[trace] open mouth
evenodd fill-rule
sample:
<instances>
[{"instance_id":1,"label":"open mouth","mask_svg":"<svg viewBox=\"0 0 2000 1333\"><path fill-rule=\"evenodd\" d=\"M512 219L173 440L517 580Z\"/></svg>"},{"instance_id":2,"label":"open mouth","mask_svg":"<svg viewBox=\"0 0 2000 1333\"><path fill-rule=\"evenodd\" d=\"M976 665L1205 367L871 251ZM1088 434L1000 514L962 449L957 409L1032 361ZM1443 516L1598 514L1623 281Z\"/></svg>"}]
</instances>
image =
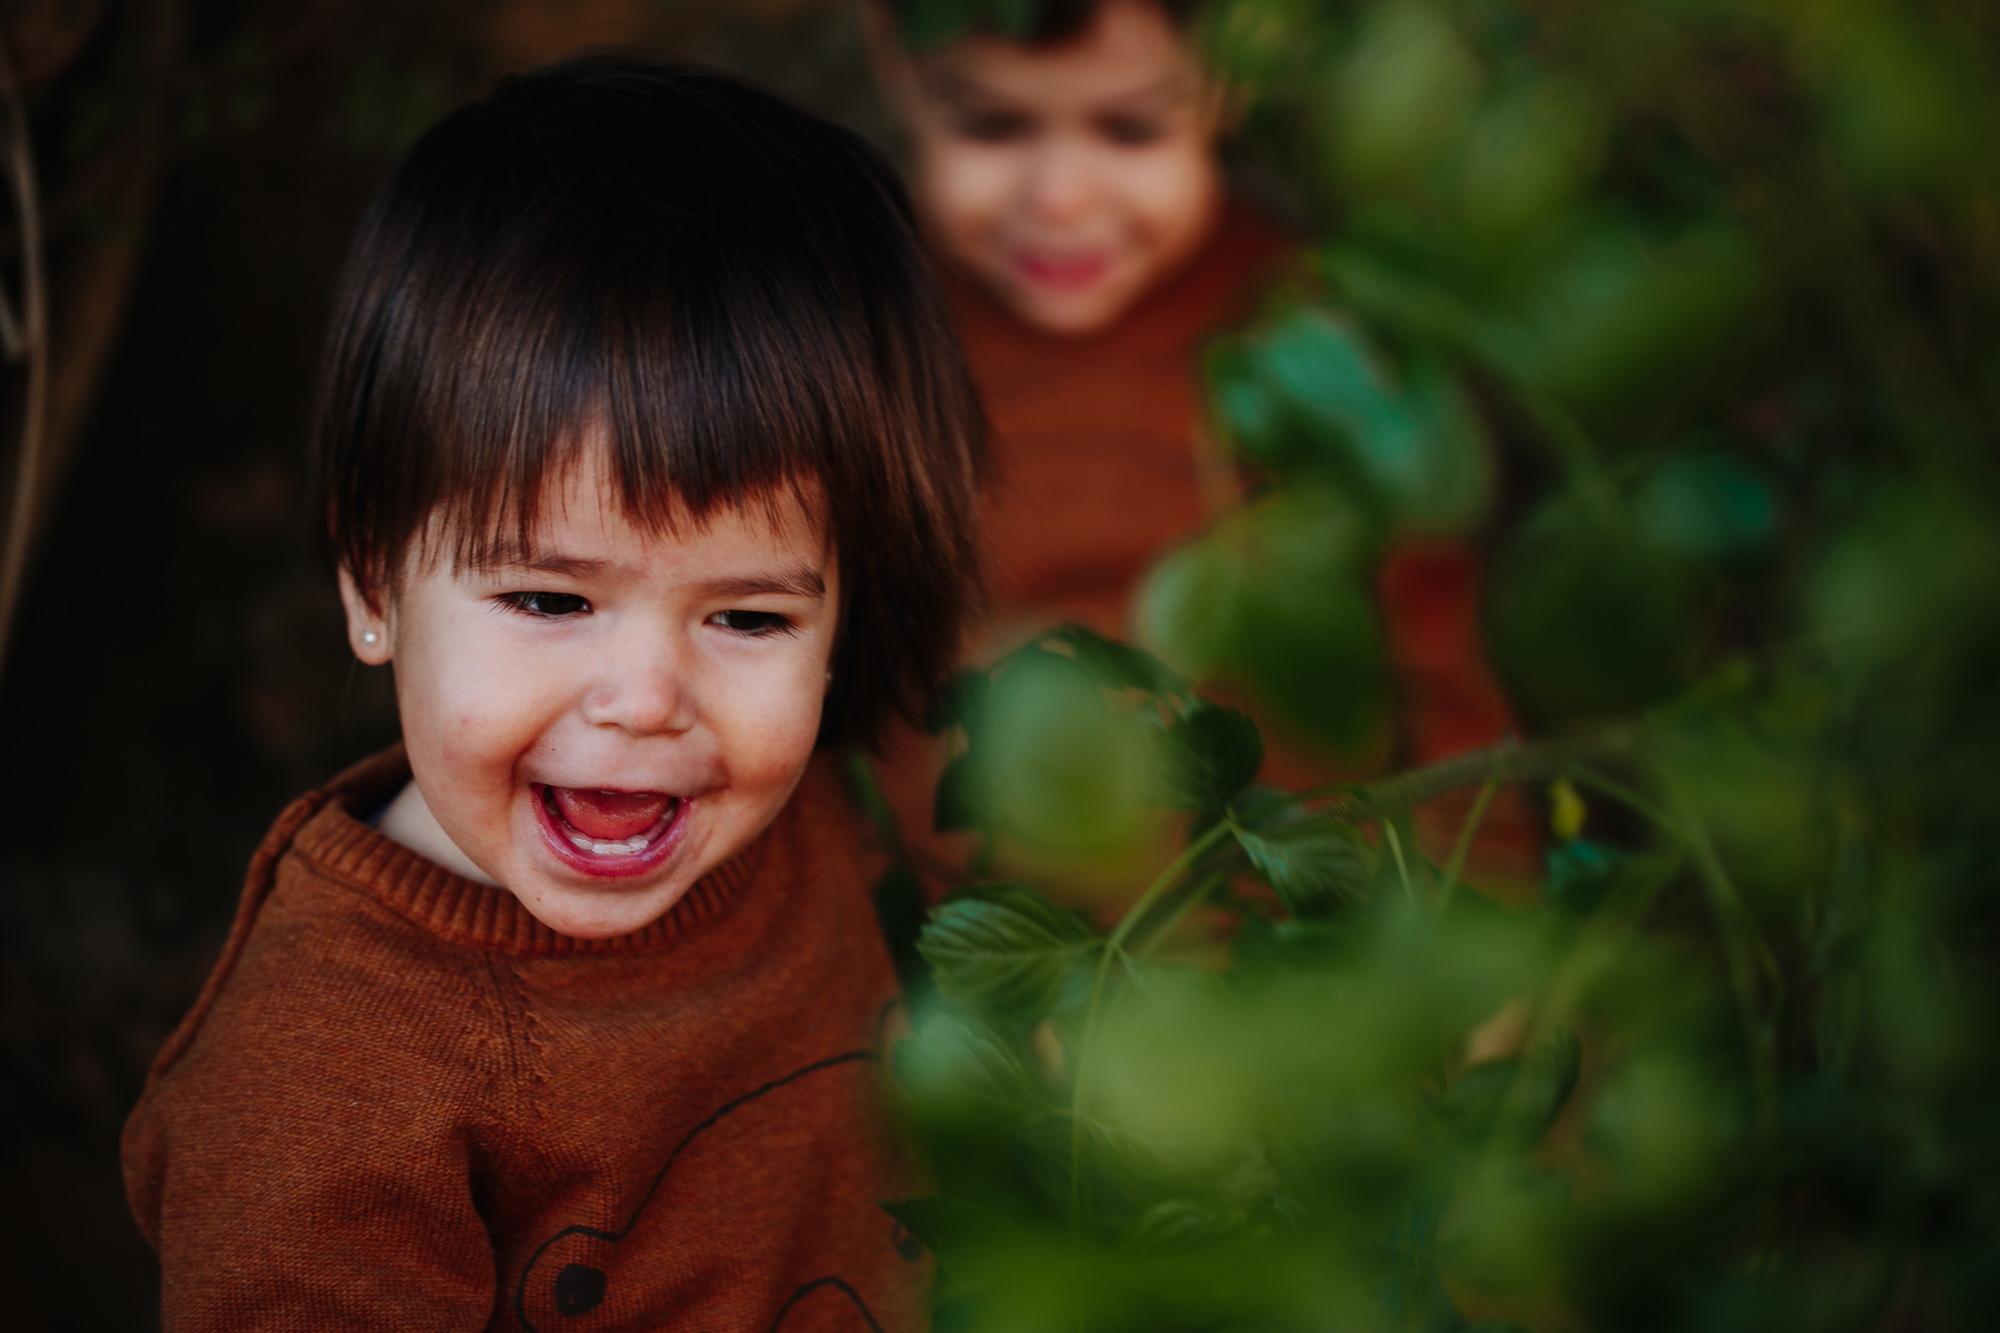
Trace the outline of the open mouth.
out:
<instances>
[{"instance_id":1,"label":"open mouth","mask_svg":"<svg viewBox=\"0 0 2000 1333\"><path fill-rule=\"evenodd\" d=\"M666 793L567 788L545 785L536 788L536 805L546 839L563 861L595 875L624 875L645 871L664 857L676 841L689 801Z\"/></svg>"}]
</instances>

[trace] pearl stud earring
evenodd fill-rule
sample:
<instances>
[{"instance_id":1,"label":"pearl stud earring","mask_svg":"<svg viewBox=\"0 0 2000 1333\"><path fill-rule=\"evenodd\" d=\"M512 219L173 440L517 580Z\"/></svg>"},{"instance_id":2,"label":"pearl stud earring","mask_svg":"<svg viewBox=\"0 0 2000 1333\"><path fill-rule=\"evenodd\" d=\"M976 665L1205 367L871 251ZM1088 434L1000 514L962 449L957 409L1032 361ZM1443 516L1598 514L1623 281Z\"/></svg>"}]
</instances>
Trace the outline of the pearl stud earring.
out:
<instances>
[{"instance_id":1,"label":"pearl stud earring","mask_svg":"<svg viewBox=\"0 0 2000 1333\"><path fill-rule=\"evenodd\" d=\"M374 645L378 639L377 633L373 631L364 631L361 636L362 642L366 645Z\"/></svg>"}]
</instances>

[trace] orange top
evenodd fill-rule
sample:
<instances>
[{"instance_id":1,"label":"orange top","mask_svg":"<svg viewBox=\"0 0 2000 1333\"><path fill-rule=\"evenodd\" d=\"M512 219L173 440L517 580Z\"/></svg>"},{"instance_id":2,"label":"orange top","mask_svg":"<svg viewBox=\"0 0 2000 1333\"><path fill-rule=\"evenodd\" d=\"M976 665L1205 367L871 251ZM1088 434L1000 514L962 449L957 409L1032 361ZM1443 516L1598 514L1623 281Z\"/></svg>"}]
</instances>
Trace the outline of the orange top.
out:
<instances>
[{"instance_id":1,"label":"orange top","mask_svg":"<svg viewBox=\"0 0 2000 1333\"><path fill-rule=\"evenodd\" d=\"M551 932L504 891L472 883L391 842L360 820L408 780L407 762L392 750L290 806L254 858L233 932L200 1000L161 1053L124 1137L128 1197L164 1268L164 1329L702 1329L713 1333L921 1328L929 1260L876 1202L911 1191L877 1110L880 1032L896 1001L891 967L872 914L856 820L830 766L816 761L774 826L640 933L586 942Z\"/></svg>"},{"instance_id":2,"label":"orange top","mask_svg":"<svg viewBox=\"0 0 2000 1333\"><path fill-rule=\"evenodd\" d=\"M1003 639L1010 621L1030 621L1029 630L1078 619L1105 633L1124 636L1128 596L1147 566L1231 500L1229 466L1201 444L1196 425L1204 417L1195 364L1206 336L1251 315L1258 282L1289 250L1288 240L1240 207L1230 208L1213 240L1192 265L1148 295L1111 329L1087 338L1053 337L1026 326L963 277L947 282L958 327L991 426L997 478L983 514L994 603Z\"/></svg>"}]
</instances>

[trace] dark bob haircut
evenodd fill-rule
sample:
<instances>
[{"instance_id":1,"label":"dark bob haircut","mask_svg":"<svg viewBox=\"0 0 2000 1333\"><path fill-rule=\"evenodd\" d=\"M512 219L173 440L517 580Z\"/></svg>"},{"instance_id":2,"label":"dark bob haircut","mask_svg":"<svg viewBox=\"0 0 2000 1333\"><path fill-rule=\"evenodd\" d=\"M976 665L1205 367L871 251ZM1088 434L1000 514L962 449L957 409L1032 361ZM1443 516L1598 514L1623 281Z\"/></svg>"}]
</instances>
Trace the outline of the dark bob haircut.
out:
<instances>
[{"instance_id":1,"label":"dark bob haircut","mask_svg":"<svg viewBox=\"0 0 2000 1333\"><path fill-rule=\"evenodd\" d=\"M329 555L377 606L412 558L476 566L528 543L544 488L579 460L589 438L606 439L622 505L637 527L659 533L723 507L773 502L783 487L820 490L845 602L820 743L874 742L892 712L918 719L951 670L978 589L975 505L986 457L977 401L905 196L887 165L858 138L715 71L625 56L592 56L503 82L487 101L452 114L412 148L368 214L347 262L321 375L313 463Z\"/></svg>"},{"instance_id":2,"label":"dark bob haircut","mask_svg":"<svg viewBox=\"0 0 2000 1333\"><path fill-rule=\"evenodd\" d=\"M1080 35L1089 27L1105 0L961 0L960 8L968 15L970 30L1001 33L1032 46L1057 45ZM887 0L902 32L919 36L918 45L928 45L935 37L932 13L936 8L935 0ZM1150 0L1176 28L1188 28L1200 6L1201 0Z\"/></svg>"}]
</instances>

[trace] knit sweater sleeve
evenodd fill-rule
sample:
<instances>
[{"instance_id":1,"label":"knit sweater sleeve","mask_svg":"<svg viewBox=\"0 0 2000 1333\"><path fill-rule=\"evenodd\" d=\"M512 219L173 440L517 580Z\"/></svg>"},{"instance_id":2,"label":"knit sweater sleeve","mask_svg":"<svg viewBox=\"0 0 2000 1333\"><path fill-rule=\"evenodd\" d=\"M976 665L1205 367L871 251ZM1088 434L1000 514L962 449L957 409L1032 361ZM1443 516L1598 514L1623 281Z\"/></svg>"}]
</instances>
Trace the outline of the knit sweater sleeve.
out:
<instances>
[{"instance_id":1,"label":"knit sweater sleeve","mask_svg":"<svg viewBox=\"0 0 2000 1333\"><path fill-rule=\"evenodd\" d=\"M310 875L281 873L251 935L178 1058L158 1071L128 1128L125 1159L136 1213L161 1255L165 1330L476 1329L488 1325L497 1297L493 1248L479 1210L474 1180L496 1063L505 1058L494 1000L473 968L455 968L448 956L377 908Z\"/></svg>"}]
</instances>

